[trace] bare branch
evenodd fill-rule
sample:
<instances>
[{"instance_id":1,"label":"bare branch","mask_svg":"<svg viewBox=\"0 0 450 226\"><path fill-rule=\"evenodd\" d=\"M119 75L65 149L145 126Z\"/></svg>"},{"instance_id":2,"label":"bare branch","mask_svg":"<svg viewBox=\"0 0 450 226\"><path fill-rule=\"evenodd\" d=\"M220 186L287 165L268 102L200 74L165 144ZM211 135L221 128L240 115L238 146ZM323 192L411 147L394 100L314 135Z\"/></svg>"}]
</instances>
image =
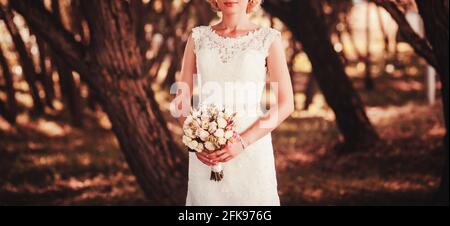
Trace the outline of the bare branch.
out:
<instances>
[{"instance_id":1,"label":"bare branch","mask_svg":"<svg viewBox=\"0 0 450 226\"><path fill-rule=\"evenodd\" d=\"M12 0L10 3L13 9L15 10L23 16L27 22L28 26L38 35L49 44L52 49L70 65L75 69L81 72L87 71L87 65L83 62L84 52L83 45L75 40L71 33L65 29L59 20L55 20L52 14L48 11L45 8L41 1L31 0Z\"/></svg>"},{"instance_id":2,"label":"bare branch","mask_svg":"<svg viewBox=\"0 0 450 226\"><path fill-rule=\"evenodd\" d=\"M399 31L404 39L412 46L416 53L425 58L429 64L436 68L437 65L437 59L436 59L432 49L426 39L421 38L413 29L407 20L404 14L398 7L395 3L389 0L370 0L379 6L384 8L391 16L396 22L398 25Z\"/></svg>"}]
</instances>

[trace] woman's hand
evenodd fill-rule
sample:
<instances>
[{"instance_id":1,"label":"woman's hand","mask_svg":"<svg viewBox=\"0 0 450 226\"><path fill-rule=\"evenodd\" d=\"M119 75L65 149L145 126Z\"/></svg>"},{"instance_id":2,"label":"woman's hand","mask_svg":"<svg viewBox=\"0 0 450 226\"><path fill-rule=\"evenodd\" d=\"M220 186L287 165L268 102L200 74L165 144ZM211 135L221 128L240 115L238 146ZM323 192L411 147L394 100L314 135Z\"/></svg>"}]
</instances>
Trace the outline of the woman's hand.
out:
<instances>
[{"instance_id":1,"label":"woman's hand","mask_svg":"<svg viewBox=\"0 0 450 226\"><path fill-rule=\"evenodd\" d=\"M222 149L220 150L215 151L211 153L205 152L197 152L196 154L198 159L203 163L208 166L213 166L219 163L223 162L227 162L233 159L243 152L244 150L243 146L241 142L242 141L235 141L237 142L230 143Z\"/></svg>"},{"instance_id":2,"label":"woman's hand","mask_svg":"<svg viewBox=\"0 0 450 226\"><path fill-rule=\"evenodd\" d=\"M238 141L229 144L222 149L211 154L209 154L209 158L213 161L214 165L220 162L227 162L233 159L243 152L244 150L242 144Z\"/></svg>"},{"instance_id":3,"label":"woman's hand","mask_svg":"<svg viewBox=\"0 0 450 226\"><path fill-rule=\"evenodd\" d=\"M210 157L208 156L210 155L212 155L205 152L196 152L196 155L199 160L203 163L208 166L212 166L216 164L218 163L214 163Z\"/></svg>"}]
</instances>

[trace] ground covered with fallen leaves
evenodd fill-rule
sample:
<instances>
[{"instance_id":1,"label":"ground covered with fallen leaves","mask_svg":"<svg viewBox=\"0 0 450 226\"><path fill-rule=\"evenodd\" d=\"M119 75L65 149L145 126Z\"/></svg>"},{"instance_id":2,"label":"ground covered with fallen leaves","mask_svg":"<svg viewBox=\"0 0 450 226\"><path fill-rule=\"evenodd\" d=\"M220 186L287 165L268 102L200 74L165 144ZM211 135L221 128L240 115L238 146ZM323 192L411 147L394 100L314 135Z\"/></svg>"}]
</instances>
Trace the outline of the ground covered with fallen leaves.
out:
<instances>
[{"instance_id":1,"label":"ground covered with fallen leaves","mask_svg":"<svg viewBox=\"0 0 450 226\"><path fill-rule=\"evenodd\" d=\"M439 184L439 179L443 156L442 139L444 132L442 113L442 107L438 99L436 104L431 106L426 102L421 78L409 79L380 78L376 80L377 88L373 91L360 91L364 101L367 105L367 112L383 141L369 149L354 154L338 154L334 147L339 141L339 134L333 119L333 114L328 108L316 103L324 103L319 96L309 111L298 111L281 125L273 134L280 197L283 205L360 205L371 204L380 205L425 204L430 201ZM21 114L18 126L10 126L0 118L0 205L15 205L19 204L36 205L46 204L67 205L149 205L125 162L113 133L109 129L104 114L87 112L89 119L85 129L72 128L64 115L36 119Z\"/></svg>"}]
</instances>

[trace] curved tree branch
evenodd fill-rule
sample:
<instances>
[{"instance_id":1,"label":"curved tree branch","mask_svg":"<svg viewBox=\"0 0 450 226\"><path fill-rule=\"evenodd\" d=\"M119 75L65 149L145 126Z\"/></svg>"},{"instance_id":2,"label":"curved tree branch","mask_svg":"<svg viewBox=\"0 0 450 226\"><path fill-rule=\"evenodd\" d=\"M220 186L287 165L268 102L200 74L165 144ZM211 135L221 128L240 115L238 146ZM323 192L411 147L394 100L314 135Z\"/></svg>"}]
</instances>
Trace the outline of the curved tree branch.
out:
<instances>
[{"instance_id":1,"label":"curved tree branch","mask_svg":"<svg viewBox=\"0 0 450 226\"><path fill-rule=\"evenodd\" d=\"M87 65L82 60L84 57L84 49L82 44L76 41L70 32L66 30L59 20L55 20L53 16L45 7L41 1L31 0L10 0L11 7L23 16L27 22L28 26L38 35L49 44L52 49L70 65L79 72L88 72Z\"/></svg>"},{"instance_id":2,"label":"curved tree branch","mask_svg":"<svg viewBox=\"0 0 450 226\"><path fill-rule=\"evenodd\" d=\"M399 9L395 3L389 0L370 0L377 5L384 8L391 16L396 22L398 25L399 31L404 39L410 44L417 54L421 56L426 59L429 64L436 68L437 64L437 59L436 59L432 49L427 41L419 36L413 29L407 20L403 12Z\"/></svg>"}]
</instances>

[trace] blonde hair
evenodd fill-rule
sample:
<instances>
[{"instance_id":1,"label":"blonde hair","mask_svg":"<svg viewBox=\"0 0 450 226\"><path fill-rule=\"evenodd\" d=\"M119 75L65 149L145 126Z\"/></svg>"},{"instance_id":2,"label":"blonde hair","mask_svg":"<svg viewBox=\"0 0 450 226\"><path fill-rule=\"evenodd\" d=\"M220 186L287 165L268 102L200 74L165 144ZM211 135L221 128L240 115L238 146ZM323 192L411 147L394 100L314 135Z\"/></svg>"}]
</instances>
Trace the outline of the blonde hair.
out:
<instances>
[{"instance_id":1,"label":"blonde hair","mask_svg":"<svg viewBox=\"0 0 450 226\"><path fill-rule=\"evenodd\" d=\"M249 0L247 9L247 13L251 13L257 10L261 5L263 1L264 0ZM218 8L217 0L206 0L211 6L212 9L216 12L220 11L219 6Z\"/></svg>"}]
</instances>

